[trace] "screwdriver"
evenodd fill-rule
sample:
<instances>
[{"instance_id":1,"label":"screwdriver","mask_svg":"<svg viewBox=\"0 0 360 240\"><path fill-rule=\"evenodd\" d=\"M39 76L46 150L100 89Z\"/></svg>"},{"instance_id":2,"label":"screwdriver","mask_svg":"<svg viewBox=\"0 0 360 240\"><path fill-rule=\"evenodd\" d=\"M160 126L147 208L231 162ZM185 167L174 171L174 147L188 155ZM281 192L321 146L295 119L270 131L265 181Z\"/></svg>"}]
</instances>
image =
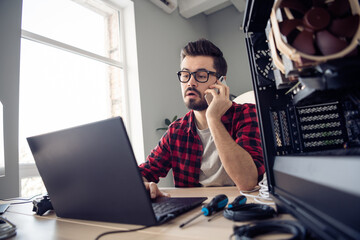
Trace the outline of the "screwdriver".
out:
<instances>
[{"instance_id":1,"label":"screwdriver","mask_svg":"<svg viewBox=\"0 0 360 240\"><path fill-rule=\"evenodd\" d=\"M237 197L230 203L229 203L227 208L230 209L237 206L241 205L246 204L247 200L247 198L245 196L241 195ZM212 221L216 216L215 214L213 217L208 219L208 222Z\"/></svg>"},{"instance_id":2,"label":"screwdriver","mask_svg":"<svg viewBox=\"0 0 360 240\"><path fill-rule=\"evenodd\" d=\"M228 209L230 209L237 206L245 204L247 202L247 198L245 196L241 195L237 197L232 201L234 202L232 202L228 205Z\"/></svg>"},{"instance_id":3,"label":"screwdriver","mask_svg":"<svg viewBox=\"0 0 360 240\"><path fill-rule=\"evenodd\" d=\"M219 194L212 199L210 203L203 206L201 212L201 213L190 219L184 223L182 223L179 227L181 228L192 221L198 217L202 215L207 216L211 216L213 213L218 211L224 209L228 202L228 197L224 194Z\"/></svg>"}]
</instances>

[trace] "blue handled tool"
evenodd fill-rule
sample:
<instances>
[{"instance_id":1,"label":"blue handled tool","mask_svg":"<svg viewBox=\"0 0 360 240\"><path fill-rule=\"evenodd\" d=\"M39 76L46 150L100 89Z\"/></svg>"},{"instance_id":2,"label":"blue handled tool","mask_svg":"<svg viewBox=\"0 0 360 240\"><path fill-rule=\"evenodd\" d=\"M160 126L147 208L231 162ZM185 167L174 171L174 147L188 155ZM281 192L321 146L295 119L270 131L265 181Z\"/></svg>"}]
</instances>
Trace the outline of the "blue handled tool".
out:
<instances>
[{"instance_id":1,"label":"blue handled tool","mask_svg":"<svg viewBox=\"0 0 360 240\"><path fill-rule=\"evenodd\" d=\"M197 215L184 223L180 225L180 228L184 227L184 226L192 221L201 215L210 216L214 213L219 211L225 208L228 202L228 198L226 195L222 194L215 196L210 202L210 203L203 206L201 211L202 212Z\"/></svg>"},{"instance_id":2,"label":"blue handled tool","mask_svg":"<svg viewBox=\"0 0 360 240\"><path fill-rule=\"evenodd\" d=\"M247 200L247 198L245 196L241 195L237 197L236 197L233 202L232 202L228 205L228 209L230 209L237 206L241 205L246 204Z\"/></svg>"},{"instance_id":3,"label":"blue handled tool","mask_svg":"<svg viewBox=\"0 0 360 240\"><path fill-rule=\"evenodd\" d=\"M247 198L245 196L241 195L237 197L230 203L229 204L227 208L230 209L231 209L237 206L246 204L247 200ZM215 214L213 217L208 219L208 222L212 221L216 216Z\"/></svg>"},{"instance_id":4,"label":"blue handled tool","mask_svg":"<svg viewBox=\"0 0 360 240\"><path fill-rule=\"evenodd\" d=\"M210 216L215 212L217 212L225 208L228 202L228 198L226 195L222 194L215 196L211 201L211 202L203 207L201 211L202 211L205 216Z\"/></svg>"}]
</instances>

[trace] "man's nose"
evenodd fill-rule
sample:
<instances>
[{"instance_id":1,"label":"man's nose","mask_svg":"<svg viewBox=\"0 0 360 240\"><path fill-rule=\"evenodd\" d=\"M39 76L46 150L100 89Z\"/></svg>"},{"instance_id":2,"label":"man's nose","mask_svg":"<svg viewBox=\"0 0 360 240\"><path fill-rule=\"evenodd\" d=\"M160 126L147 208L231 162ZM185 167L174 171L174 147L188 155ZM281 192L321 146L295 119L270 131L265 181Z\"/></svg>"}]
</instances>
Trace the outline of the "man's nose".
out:
<instances>
[{"instance_id":1,"label":"man's nose","mask_svg":"<svg viewBox=\"0 0 360 240\"><path fill-rule=\"evenodd\" d=\"M197 80L196 82L194 74L191 74L190 79L188 82L188 86L197 86Z\"/></svg>"}]
</instances>

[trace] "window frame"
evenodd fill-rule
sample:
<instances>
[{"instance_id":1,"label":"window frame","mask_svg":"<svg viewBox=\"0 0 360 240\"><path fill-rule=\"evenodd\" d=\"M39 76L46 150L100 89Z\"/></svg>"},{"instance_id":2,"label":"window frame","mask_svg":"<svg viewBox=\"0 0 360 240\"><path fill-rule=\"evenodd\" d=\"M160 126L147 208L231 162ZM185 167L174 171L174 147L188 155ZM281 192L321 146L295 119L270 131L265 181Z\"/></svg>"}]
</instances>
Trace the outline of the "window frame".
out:
<instances>
[{"instance_id":1,"label":"window frame","mask_svg":"<svg viewBox=\"0 0 360 240\"><path fill-rule=\"evenodd\" d=\"M130 140L137 143L133 145L134 153L139 163L144 161L144 148L142 124L138 71L136 42L134 4L131 0L100 0L104 3L118 11L119 17L119 21L120 45L122 57L121 56L122 61L118 61L98 55L76 47L21 29L21 38L29 40L53 47L89 58L109 65L110 66L114 66L122 69L124 73L123 86L122 93L125 104L123 104L123 118ZM35 163L19 163L19 179L20 181L25 178L36 177L40 176Z\"/></svg>"}]
</instances>

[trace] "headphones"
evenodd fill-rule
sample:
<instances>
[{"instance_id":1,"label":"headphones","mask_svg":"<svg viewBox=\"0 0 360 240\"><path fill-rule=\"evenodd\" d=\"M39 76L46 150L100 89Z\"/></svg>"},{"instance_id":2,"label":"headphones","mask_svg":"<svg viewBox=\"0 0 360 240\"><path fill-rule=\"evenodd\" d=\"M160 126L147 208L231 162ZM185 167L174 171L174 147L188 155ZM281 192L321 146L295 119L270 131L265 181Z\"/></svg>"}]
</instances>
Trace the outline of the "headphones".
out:
<instances>
[{"instance_id":1,"label":"headphones","mask_svg":"<svg viewBox=\"0 0 360 240\"><path fill-rule=\"evenodd\" d=\"M255 237L265 235L271 233L289 233L294 236L288 240L304 240L306 236L306 230L303 226L298 223L294 221L278 220L268 220L266 221L262 221L240 226L234 226L234 232L231 236L235 236L237 240L245 240L252 239ZM230 220L235 221L245 221L260 220L272 218L276 216L276 212L273 208L268 205L264 204L258 204L254 203L246 204L247 198L241 195L236 198L223 212L224 217Z\"/></svg>"},{"instance_id":2,"label":"headphones","mask_svg":"<svg viewBox=\"0 0 360 240\"><path fill-rule=\"evenodd\" d=\"M271 233L281 233L285 234L288 233L294 235L287 240L305 240L307 232L305 228L296 221L284 220L270 220L266 221L263 221L240 226L234 226L234 232L232 236L235 236L237 240L247 240L252 239L256 237L265 235Z\"/></svg>"},{"instance_id":3,"label":"headphones","mask_svg":"<svg viewBox=\"0 0 360 240\"><path fill-rule=\"evenodd\" d=\"M245 221L258 220L271 218L276 216L276 212L273 208L269 206L264 204L259 204L252 203L248 204L244 204L225 209L223 213L224 217L230 220L237 221Z\"/></svg>"}]
</instances>

